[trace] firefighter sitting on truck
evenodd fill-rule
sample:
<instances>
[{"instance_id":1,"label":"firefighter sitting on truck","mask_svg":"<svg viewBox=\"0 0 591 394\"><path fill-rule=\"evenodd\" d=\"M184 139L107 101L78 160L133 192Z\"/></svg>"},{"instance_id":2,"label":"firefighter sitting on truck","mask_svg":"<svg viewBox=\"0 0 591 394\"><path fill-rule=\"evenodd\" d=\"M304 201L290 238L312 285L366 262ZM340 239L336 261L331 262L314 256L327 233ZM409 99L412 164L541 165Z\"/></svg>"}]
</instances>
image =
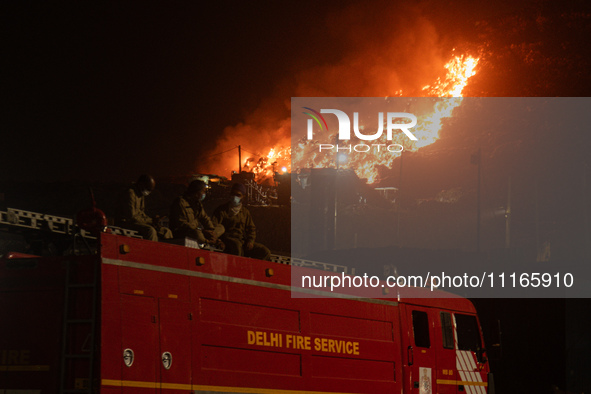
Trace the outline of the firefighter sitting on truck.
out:
<instances>
[{"instance_id":1,"label":"firefighter sitting on truck","mask_svg":"<svg viewBox=\"0 0 591 394\"><path fill-rule=\"evenodd\" d=\"M123 192L119 197L118 206L118 210L116 218L116 225L128 229L138 231L143 238L157 242L159 238L164 239L172 238L172 232L166 227L160 226L158 218L154 220L145 213L145 197L149 195L155 188L155 181L153 177L149 175L141 175L132 187Z\"/></svg>"},{"instance_id":2,"label":"firefighter sitting on truck","mask_svg":"<svg viewBox=\"0 0 591 394\"><path fill-rule=\"evenodd\" d=\"M246 194L246 189L244 185L240 183L235 183L231 189L230 201L218 207L215 211L213 216L214 224L220 224L224 227L225 231L221 238L225 245L224 252L231 254L265 260L270 260L270 252L268 248L261 244L255 242L256 234L256 229L250 213L243 205L243 201Z\"/></svg>"},{"instance_id":3,"label":"firefighter sitting on truck","mask_svg":"<svg viewBox=\"0 0 591 394\"><path fill-rule=\"evenodd\" d=\"M200 244L211 244L223 249L224 245L218 238L224 231L223 226L219 225L215 226L205 211L202 202L206 196L207 186L202 180L194 180L189 185L185 193L177 198L172 204L170 210L170 226L173 232L175 238L189 237L196 240Z\"/></svg>"}]
</instances>

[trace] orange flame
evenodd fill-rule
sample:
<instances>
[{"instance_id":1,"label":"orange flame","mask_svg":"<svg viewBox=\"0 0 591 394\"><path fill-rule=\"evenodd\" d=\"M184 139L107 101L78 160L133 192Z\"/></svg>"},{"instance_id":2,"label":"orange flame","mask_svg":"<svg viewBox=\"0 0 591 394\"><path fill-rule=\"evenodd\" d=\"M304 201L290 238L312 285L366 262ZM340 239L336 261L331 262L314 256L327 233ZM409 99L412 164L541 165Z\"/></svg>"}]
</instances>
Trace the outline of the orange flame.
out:
<instances>
[{"instance_id":1,"label":"orange flame","mask_svg":"<svg viewBox=\"0 0 591 394\"><path fill-rule=\"evenodd\" d=\"M462 92L468 82L469 78L475 75L475 69L480 59L469 56L455 56L445 66L447 73L444 79L439 78L433 85L425 86L422 90L429 97L452 97L447 99L436 101L431 114L420 116L417 124L411 132L419 139L410 143L403 136L393 136L392 144L404 144L405 150L414 151L431 144L438 140L443 118L451 117L454 109L462 103ZM393 160L401 154L384 150L380 151L372 151L362 155L352 155L343 163L339 163L340 168L352 168L359 177L367 179L369 184L379 181L378 167L384 167L391 168ZM301 141L293 159L293 164L299 168L317 168L336 167L335 154L331 152L326 153L314 152L315 147L307 141ZM331 136L332 140L337 136Z\"/></svg>"},{"instance_id":2,"label":"orange flame","mask_svg":"<svg viewBox=\"0 0 591 394\"><path fill-rule=\"evenodd\" d=\"M471 77L475 74L479 59L471 56L453 56L445 66L446 74L444 78L438 78L435 83L422 88L423 94L428 97L451 97L436 102L431 113L420 117L418 124L411 130L418 140L410 143L401 136L393 136L392 144L404 144L405 150L414 151L438 141L442 118L452 117L453 110L462 103L462 92ZM284 139L276 145L264 150L268 152L265 156L257 154L247 158L243 163L242 171L254 172L257 182L262 183L271 179L276 171L281 173L284 166L289 173L292 169L291 162L297 168L324 168L336 166L334 153L322 153L316 152L310 141L302 141L292 154L289 139ZM378 168L383 167L391 168L393 160L401 154L383 151L369 153L362 155L353 155L344 163L338 164L342 168L352 168L360 178L365 178L369 184L378 182ZM391 96L403 96L402 90L396 90Z\"/></svg>"},{"instance_id":3,"label":"orange flame","mask_svg":"<svg viewBox=\"0 0 591 394\"><path fill-rule=\"evenodd\" d=\"M433 86L429 85L425 86L422 90L427 92L428 96L449 97L462 97L462 92L468 82L469 78L475 75L475 69L480 59L469 56L456 56L444 66L447 71L446 78L442 81L440 77Z\"/></svg>"},{"instance_id":4,"label":"orange flame","mask_svg":"<svg viewBox=\"0 0 591 394\"><path fill-rule=\"evenodd\" d=\"M253 172L258 183L263 183L273 178L275 172L284 172L282 168L285 168L287 173L291 171L291 162L290 158L291 154L291 147L272 147L266 156L259 156L257 160L254 156L246 159L242 167L242 171Z\"/></svg>"}]
</instances>

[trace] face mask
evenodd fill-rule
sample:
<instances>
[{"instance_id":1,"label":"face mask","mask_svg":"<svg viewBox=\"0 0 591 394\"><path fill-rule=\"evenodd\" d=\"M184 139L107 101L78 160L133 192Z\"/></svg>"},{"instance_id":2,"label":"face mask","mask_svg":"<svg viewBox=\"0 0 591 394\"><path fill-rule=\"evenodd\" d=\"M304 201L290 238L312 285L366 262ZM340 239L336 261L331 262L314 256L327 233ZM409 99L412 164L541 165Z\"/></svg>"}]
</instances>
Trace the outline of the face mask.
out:
<instances>
[{"instance_id":1,"label":"face mask","mask_svg":"<svg viewBox=\"0 0 591 394\"><path fill-rule=\"evenodd\" d=\"M143 196L147 196L150 195L151 191L147 190L143 190L142 192Z\"/></svg>"},{"instance_id":2,"label":"face mask","mask_svg":"<svg viewBox=\"0 0 591 394\"><path fill-rule=\"evenodd\" d=\"M241 198L236 196L232 196L231 195L230 200L231 205L236 206L238 206L240 204L241 200Z\"/></svg>"},{"instance_id":3,"label":"face mask","mask_svg":"<svg viewBox=\"0 0 591 394\"><path fill-rule=\"evenodd\" d=\"M204 200L206 196L206 194L202 194L199 198L199 200L200 202Z\"/></svg>"}]
</instances>

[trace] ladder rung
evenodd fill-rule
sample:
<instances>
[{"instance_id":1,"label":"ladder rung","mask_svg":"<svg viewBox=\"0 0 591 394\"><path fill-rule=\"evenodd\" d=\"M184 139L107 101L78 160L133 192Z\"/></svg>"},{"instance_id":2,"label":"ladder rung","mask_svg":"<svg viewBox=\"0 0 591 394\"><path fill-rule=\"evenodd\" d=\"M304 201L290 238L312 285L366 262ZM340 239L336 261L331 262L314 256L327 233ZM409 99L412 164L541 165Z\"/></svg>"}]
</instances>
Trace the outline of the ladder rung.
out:
<instances>
[{"instance_id":1,"label":"ladder rung","mask_svg":"<svg viewBox=\"0 0 591 394\"><path fill-rule=\"evenodd\" d=\"M89 354L66 354L65 357L66 358L76 359L85 358L89 358L92 356Z\"/></svg>"},{"instance_id":2,"label":"ladder rung","mask_svg":"<svg viewBox=\"0 0 591 394\"><path fill-rule=\"evenodd\" d=\"M99 289L97 275L100 275L99 265L95 263L94 270L94 279L93 283L72 283L77 280L71 277L71 264L66 264L64 308L62 335L61 364L60 381L60 393L94 393L93 388L86 388L87 384L82 385L76 384L74 388L66 389L69 368L74 367L79 364L78 360L85 360L83 364L88 363L89 372L87 381L92 382L94 374L95 350L93 344L97 328L95 315L98 302L97 298ZM76 295L76 289L89 289L92 294L91 307L91 314L90 318L73 318L77 315L70 316L70 294ZM73 343L68 334L75 329L72 325L86 325L90 331L82 347L82 351L88 351L88 353L67 354L68 345ZM82 315L86 317L89 315Z\"/></svg>"},{"instance_id":3,"label":"ladder rung","mask_svg":"<svg viewBox=\"0 0 591 394\"><path fill-rule=\"evenodd\" d=\"M72 324L90 324L94 322L90 319L69 319L71 320L67 320L67 323Z\"/></svg>"},{"instance_id":4,"label":"ladder rung","mask_svg":"<svg viewBox=\"0 0 591 394\"><path fill-rule=\"evenodd\" d=\"M94 286L94 284L69 284L68 287L73 288L93 288Z\"/></svg>"}]
</instances>

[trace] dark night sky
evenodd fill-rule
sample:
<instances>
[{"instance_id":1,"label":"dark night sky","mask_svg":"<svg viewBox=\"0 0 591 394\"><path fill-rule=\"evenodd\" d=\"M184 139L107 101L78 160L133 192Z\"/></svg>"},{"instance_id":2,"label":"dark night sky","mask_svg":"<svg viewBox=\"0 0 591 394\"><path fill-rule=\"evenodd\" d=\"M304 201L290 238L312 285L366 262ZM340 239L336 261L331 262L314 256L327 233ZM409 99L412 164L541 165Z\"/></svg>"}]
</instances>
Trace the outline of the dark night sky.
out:
<instances>
[{"instance_id":1,"label":"dark night sky","mask_svg":"<svg viewBox=\"0 0 591 394\"><path fill-rule=\"evenodd\" d=\"M405 33L405 18L428 19L436 31L443 51L457 46L483 54L482 68L466 93L477 96L586 96L589 88L588 63L589 6L577 1L558 6L549 1L509 2L475 6L470 2L417 2L406 17L409 7L397 2L324 1L320 2L216 2L210 3L180 2L95 2L47 3L15 2L2 4L3 53L4 63L3 83L2 152L0 156L0 180L46 181L80 179L95 181L128 181L147 171L158 177L190 174L197 158L216 152L216 140L225 127L237 124L267 100L286 101L296 90L297 79L316 66L342 62L350 51L384 41L383 35Z\"/></svg>"},{"instance_id":2,"label":"dark night sky","mask_svg":"<svg viewBox=\"0 0 591 394\"><path fill-rule=\"evenodd\" d=\"M310 25L319 25L330 4L315 6L313 11L296 3L279 7L277 2L258 2L256 7L246 2L217 2L213 5L186 1L182 2L142 2L43 4L16 3L3 5L5 48L4 96L3 147L0 175L1 179L50 180L88 177L99 180L122 180L147 171L159 176L184 174L190 171L197 156L213 148L215 137L224 127L235 123L273 89L274 82L282 78L293 66L295 54L304 52L311 39Z\"/></svg>"}]
</instances>

